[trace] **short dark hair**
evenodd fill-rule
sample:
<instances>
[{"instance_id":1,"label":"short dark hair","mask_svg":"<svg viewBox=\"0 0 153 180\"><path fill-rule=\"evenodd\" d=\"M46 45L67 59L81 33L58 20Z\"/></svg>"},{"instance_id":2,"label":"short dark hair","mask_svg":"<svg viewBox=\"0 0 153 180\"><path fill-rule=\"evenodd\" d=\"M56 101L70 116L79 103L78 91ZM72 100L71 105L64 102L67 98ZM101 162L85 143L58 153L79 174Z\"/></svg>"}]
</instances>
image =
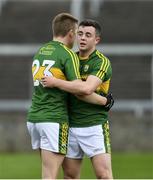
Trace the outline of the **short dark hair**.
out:
<instances>
[{"instance_id":1,"label":"short dark hair","mask_svg":"<svg viewBox=\"0 0 153 180\"><path fill-rule=\"evenodd\" d=\"M96 31L96 35L100 37L101 37L102 29L100 25L97 21L90 19L86 19L82 21L79 23L79 26L90 26L94 27Z\"/></svg>"},{"instance_id":2,"label":"short dark hair","mask_svg":"<svg viewBox=\"0 0 153 180\"><path fill-rule=\"evenodd\" d=\"M74 30L75 28L75 24L79 23L78 22L78 21L75 17L68 13L61 13L56 16L55 17L52 22L53 37L54 36L56 37L60 36L64 37L71 29Z\"/></svg>"}]
</instances>

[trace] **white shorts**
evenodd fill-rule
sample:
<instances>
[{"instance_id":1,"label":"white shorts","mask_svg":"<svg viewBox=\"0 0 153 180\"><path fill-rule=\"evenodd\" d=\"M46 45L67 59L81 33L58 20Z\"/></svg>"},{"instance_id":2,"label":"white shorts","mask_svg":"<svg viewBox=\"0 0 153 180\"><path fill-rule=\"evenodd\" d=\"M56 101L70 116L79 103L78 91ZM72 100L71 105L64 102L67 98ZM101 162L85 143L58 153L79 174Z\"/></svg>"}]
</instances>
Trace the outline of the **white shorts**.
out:
<instances>
[{"instance_id":1,"label":"white shorts","mask_svg":"<svg viewBox=\"0 0 153 180\"><path fill-rule=\"evenodd\" d=\"M66 157L77 159L82 159L84 155L89 156L87 157L92 157L98 154L105 153L111 153L110 143L109 130L109 126L108 121L103 125L98 125L89 127L75 128L70 128L69 130L69 134L68 151Z\"/></svg>"},{"instance_id":2,"label":"white shorts","mask_svg":"<svg viewBox=\"0 0 153 180\"><path fill-rule=\"evenodd\" d=\"M34 149L42 149L58 153L65 154L67 153L68 133L68 124L66 123L60 123L62 124L51 122L39 123L35 123L27 122L27 126L29 133L31 137L31 142L33 150Z\"/></svg>"}]
</instances>

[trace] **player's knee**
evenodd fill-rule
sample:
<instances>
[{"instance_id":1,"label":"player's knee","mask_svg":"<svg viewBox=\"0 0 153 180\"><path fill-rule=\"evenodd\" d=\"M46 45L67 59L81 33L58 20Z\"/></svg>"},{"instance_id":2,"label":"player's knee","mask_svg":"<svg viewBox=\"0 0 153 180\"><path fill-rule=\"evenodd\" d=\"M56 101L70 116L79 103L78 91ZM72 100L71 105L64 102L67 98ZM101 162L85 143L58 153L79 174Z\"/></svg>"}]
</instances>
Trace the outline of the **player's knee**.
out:
<instances>
[{"instance_id":1,"label":"player's knee","mask_svg":"<svg viewBox=\"0 0 153 180\"><path fill-rule=\"evenodd\" d=\"M79 179L80 178L80 174L79 173L75 173L69 170L66 170L64 173L64 179Z\"/></svg>"},{"instance_id":2,"label":"player's knee","mask_svg":"<svg viewBox=\"0 0 153 180\"><path fill-rule=\"evenodd\" d=\"M64 179L79 179L79 176L71 173L64 173Z\"/></svg>"},{"instance_id":3,"label":"player's knee","mask_svg":"<svg viewBox=\"0 0 153 180\"><path fill-rule=\"evenodd\" d=\"M107 169L102 169L101 171L96 174L97 179L113 179L113 178L111 170Z\"/></svg>"}]
</instances>

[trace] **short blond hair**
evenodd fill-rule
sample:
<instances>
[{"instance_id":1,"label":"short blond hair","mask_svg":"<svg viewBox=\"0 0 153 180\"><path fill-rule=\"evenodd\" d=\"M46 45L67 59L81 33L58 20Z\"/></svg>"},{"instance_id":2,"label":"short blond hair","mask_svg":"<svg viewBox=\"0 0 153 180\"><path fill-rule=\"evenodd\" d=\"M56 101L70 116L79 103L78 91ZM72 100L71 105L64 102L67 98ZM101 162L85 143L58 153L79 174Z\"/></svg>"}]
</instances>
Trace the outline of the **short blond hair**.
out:
<instances>
[{"instance_id":1,"label":"short blond hair","mask_svg":"<svg viewBox=\"0 0 153 180\"><path fill-rule=\"evenodd\" d=\"M52 22L52 24L53 36L56 37L60 36L65 37L67 34L71 29L73 30L75 29L75 25L79 22L78 21L75 17L68 13L59 13L61 14L56 15Z\"/></svg>"}]
</instances>

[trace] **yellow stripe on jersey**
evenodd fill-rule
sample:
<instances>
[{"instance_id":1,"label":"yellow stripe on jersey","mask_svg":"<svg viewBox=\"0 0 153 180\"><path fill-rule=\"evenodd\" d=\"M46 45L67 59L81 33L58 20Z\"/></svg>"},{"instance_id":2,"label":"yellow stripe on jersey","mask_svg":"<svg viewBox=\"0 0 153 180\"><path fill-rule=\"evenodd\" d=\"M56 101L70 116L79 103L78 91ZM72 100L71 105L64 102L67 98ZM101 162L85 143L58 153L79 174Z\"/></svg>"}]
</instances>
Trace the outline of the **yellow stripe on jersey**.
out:
<instances>
[{"instance_id":1,"label":"yellow stripe on jersey","mask_svg":"<svg viewBox=\"0 0 153 180\"><path fill-rule=\"evenodd\" d=\"M41 80L44 75L45 66L41 66L33 78L35 82L37 80L41 81ZM33 66L32 69L32 73L33 75L36 68L36 66Z\"/></svg>"},{"instance_id":2,"label":"yellow stripe on jersey","mask_svg":"<svg viewBox=\"0 0 153 180\"><path fill-rule=\"evenodd\" d=\"M59 79L66 80L66 78L63 72L58 68L56 68L52 67L50 70L50 71L53 75L55 77Z\"/></svg>"},{"instance_id":3,"label":"yellow stripe on jersey","mask_svg":"<svg viewBox=\"0 0 153 180\"><path fill-rule=\"evenodd\" d=\"M96 76L100 78L101 79L102 79L110 64L109 60L101 53L98 51L96 51L96 53L98 56L102 61L102 63L100 69L97 73Z\"/></svg>"},{"instance_id":4,"label":"yellow stripe on jersey","mask_svg":"<svg viewBox=\"0 0 153 180\"><path fill-rule=\"evenodd\" d=\"M72 59L73 64L76 76L79 78L80 78L79 67L79 60L76 54L70 50L66 47L65 48L66 50L70 55Z\"/></svg>"},{"instance_id":5,"label":"yellow stripe on jersey","mask_svg":"<svg viewBox=\"0 0 153 180\"><path fill-rule=\"evenodd\" d=\"M105 94L107 94L109 90L110 84L110 79L102 83L101 84L96 90L97 93L101 93L101 92Z\"/></svg>"},{"instance_id":6,"label":"yellow stripe on jersey","mask_svg":"<svg viewBox=\"0 0 153 180\"><path fill-rule=\"evenodd\" d=\"M103 69L100 74L99 77L102 79L105 74L105 73L107 70L109 66L109 61L107 59L106 62L103 68Z\"/></svg>"},{"instance_id":7,"label":"yellow stripe on jersey","mask_svg":"<svg viewBox=\"0 0 153 180\"><path fill-rule=\"evenodd\" d=\"M89 56L83 57L79 56L79 60L86 60L90 57Z\"/></svg>"},{"instance_id":8,"label":"yellow stripe on jersey","mask_svg":"<svg viewBox=\"0 0 153 180\"><path fill-rule=\"evenodd\" d=\"M63 44L63 46L65 49L70 55L72 59L73 65L75 72L75 73L78 78L82 78L80 77L79 68L79 60L76 54L69 49L65 46Z\"/></svg>"},{"instance_id":9,"label":"yellow stripe on jersey","mask_svg":"<svg viewBox=\"0 0 153 180\"><path fill-rule=\"evenodd\" d=\"M49 70L53 76L59 79L67 80L66 79L66 78L63 72L58 68L55 68L53 67ZM34 77L34 81L38 80L41 81L41 80L44 75L44 71L46 67L45 66L41 66L39 69L39 72L38 70ZM34 67L36 66L32 67L32 73L35 71L36 67Z\"/></svg>"}]
</instances>

